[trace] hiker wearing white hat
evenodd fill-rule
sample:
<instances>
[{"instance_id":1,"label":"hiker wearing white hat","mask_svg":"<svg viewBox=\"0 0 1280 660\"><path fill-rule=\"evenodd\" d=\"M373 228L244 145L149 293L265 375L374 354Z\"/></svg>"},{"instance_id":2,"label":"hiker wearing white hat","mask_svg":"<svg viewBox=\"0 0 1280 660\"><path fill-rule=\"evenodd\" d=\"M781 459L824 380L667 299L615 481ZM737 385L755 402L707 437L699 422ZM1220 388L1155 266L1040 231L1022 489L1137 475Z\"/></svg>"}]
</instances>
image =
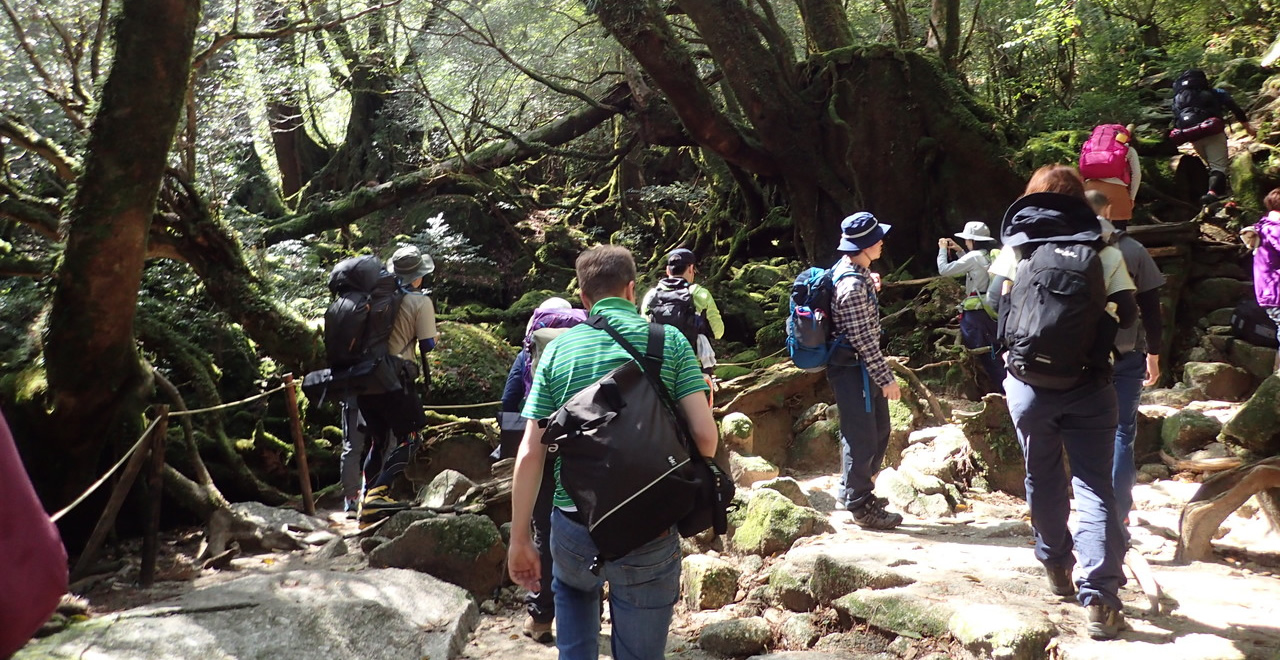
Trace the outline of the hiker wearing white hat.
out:
<instances>
[{"instance_id":1,"label":"hiker wearing white hat","mask_svg":"<svg viewBox=\"0 0 1280 660\"><path fill-rule=\"evenodd\" d=\"M963 231L953 234L965 242L963 247L950 238L939 238L938 245L937 265L940 276L949 277L964 275L966 296L960 304L960 322L961 342L967 348L974 349L989 348L995 345L997 326L995 312L985 304L984 297L990 282L988 270L993 259L992 250L996 245L988 227L982 221L970 221L965 224ZM992 349L978 354L979 361L987 375L989 391L1001 391L1005 374L1003 366ZM953 261L948 260L952 251L959 256Z\"/></svg>"}]
</instances>

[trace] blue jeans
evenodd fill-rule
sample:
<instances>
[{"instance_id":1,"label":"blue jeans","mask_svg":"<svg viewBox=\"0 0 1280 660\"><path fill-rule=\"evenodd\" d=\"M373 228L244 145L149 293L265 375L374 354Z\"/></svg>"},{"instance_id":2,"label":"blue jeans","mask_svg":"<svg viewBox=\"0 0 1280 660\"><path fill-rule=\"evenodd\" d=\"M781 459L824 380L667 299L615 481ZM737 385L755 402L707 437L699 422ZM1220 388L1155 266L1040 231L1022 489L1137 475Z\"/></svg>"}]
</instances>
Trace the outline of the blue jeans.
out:
<instances>
[{"instance_id":1,"label":"blue jeans","mask_svg":"<svg viewBox=\"0 0 1280 660\"><path fill-rule=\"evenodd\" d=\"M1132 490L1136 482L1136 471L1134 449L1137 415L1143 381L1146 377L1146 353L1139 351L1130 351L1117 360L1114 365L1114 387L1116 394L1118 414L1118 422L1115 435L1113 468L1112 472L1117 512L1122 521L1127 517L1133 502Z\"/></svg>"},{"instance_id":2,"label":"blue jeans","mask_svg":"<svg viewBox=\"0 0 1280 660\"><path fill-rule=\"evenodd\" d=\"M1086 606L1099 601L1119 610L1118 588L1125 583L1122 567L1125 545L1112 482L1112 471L1117 415L1116 391L1110 382L1092 382L1064 391L1030 386L1009 375L1004 382L1008 405L1025 458L1027 499L1035 533L1035 555L1045 566L1066 567L1074 565L1073 549L1078 553L1082 571L1077 583L1079 601ZM1067 525L1071 507L1063 455L1065 447L1080 521L1074 538Z\"/></svg>"},{"instance_id":3,"label":"blue jeans","mask_svg":"<svg viewBox=\"0 0 1280 660\"><path fill-rule=\"evenodd\" d=\"M601 586L607 581L610 586L609 600L612 620L611 648L613 660L659 660L663 658L674 605L679 598L681 559L678 535L674 529L617 560L602 562L598 575L592 573L590 567L598 551L585 526L569 518L558 508L551 515L551 548L553 560L553 586L557 627L556 641L560 660L595 660L599 657L600 603Z\"/></svg>"},{"instance_id":4,"label":"blue jeans","mask_svg":"<svg viewBox=\"0 0 1280 660\"><path fill-rule=\"evenodd\" d=\"M886 452L891 430L887 400L878 386L870 382L862 365L852 361L852 351L837 347L826 370L827 378L835 396L840 419L842 470L840 497L845 507L852 511L863 507L872 495L875 474L880 470ZM867 388L871 390L868 410Z\"/></svg>"}]
</instances>

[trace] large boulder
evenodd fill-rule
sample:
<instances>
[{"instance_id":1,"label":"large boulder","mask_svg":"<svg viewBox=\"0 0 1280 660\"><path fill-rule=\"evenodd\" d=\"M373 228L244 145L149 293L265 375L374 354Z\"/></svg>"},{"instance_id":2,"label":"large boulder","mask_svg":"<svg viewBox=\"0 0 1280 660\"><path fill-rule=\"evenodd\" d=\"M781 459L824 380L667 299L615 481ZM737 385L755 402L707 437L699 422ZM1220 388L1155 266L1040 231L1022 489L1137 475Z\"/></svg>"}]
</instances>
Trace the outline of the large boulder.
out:
<instances>
[{"instance_id":1,"label":"large boulder","mask_svg":"<svg viewBox=\"0 0 1280 660\"><path fill-rule=\"evenodd\" d=\"M1274 374L1262 382L1253 395L1222 428L1219 438L1224 444L1244 451L1256 458L1262 458L1280 455L1280 374Z\"/></svg>"},{"instance_id":2,"label":"large boulder","mask_svg":"<svg viewBox=\"0 0 1280 660\"><path fill-rule=\"evenodd\" d=\"M923 474L905 465L902 469L886 468L877 475L875 481L875 491L881 493L894 505L904 511L921 518L932 519L954 515L956 502L951 501L946 482L935 476Z\"/></svg>"},{"instance_id":3,"label":"large boulder","mask_svg":"<svg viewBox=\"0 0 1280 660\"><path fill-rule=\"evenodd\" d=\"M825 516L810 508L798 506L776 490L762 489L753 494L740 523L730 539L730 547L738 552L767 556L787 551L798 538L833 531Z\"/></svg>"},{"instance_id":4,"label":"large boulder","mask_svg":"<svg viewBox=\"0 0 1280 660\"><path fill-rule=\"evenodd\" d=\"M836 414L815 420L796 435L787 449L787 467L800 472L811 472L839 470L841 463L841 437L837 406L833 405L826 409Z\"/></svg>"},{"instance_id":5,"label":"large boulder","mask_svg":"<svg viewBox=\"0 0 1280 660\"><path fill-rule=\"evenodd\" d=\"M928 428L911 433L908 439L908 446L903 450L900 464L900 468L911 469L921 474L939 478L945 482L956 483L962 471L961 465L968 462L970 450L968 439L960 428L951 424Z\"/></svg>"},{"instance_id":6,"label":"large boulder","mask_svg":"<svg viewBox=\"0 0 1280 660\"><path fill-rule=\"evenodd\" d=\"M769 594L771 599L783 608L795 612L809 611L820 605L827 605L839 597L859 589L885 589L913 584L914 579L866 559L856 547L823 547L807 546L790 552L774 565L769 575Z\"/></svg>"},{"instance_id":7,"label":"large boulder","mask_svg":"<svg viewBox=\"0 0 1280 660\"><path fill-rule=\"evenodd\" d=\"M1222 424L1216 419L1198 410L1188 408L1176 412L1165 419L1162 426L1162 445L1165 451L1176 457L1184 458L1191 452L1202 448L1214 440L1222 428Z\"/></svg>"},{"instance_id":8,"label":"large boulder","mask_svg":"<svg viewBox=\"0 0 1280 660\"><path fill-rule=\"evenodd\" d=\"M998 490L1020 497L1025 497L1025 466L1020 445L1004 397L999 394L988 394L982 398L984 408L974 413L955 413L956 417L973 451L973 456L982 471L982 478L990 490Z\"/></svg>"},{"instance_id":9,"label":"large boulder","mask_svg":"<svg viewBox=\"0 0 1280 660\"><path fill-rule=\"evenodd\" d=\"M1207 399L1226 401L1241 401L1245 399L1254 386L1253 377L1243 369L1225 363L1207 362L1188 362L1184 367L1183 381L1190 387L1200 390Z\"/></svg>"},{"instance_id":10,"label":"large boulder","mask_svg":"<svg viewBox=\"0 0 1280 660\"><path fill-rule=\"evenodd\" d=\"M178 598L90 619L28 645L15 657L29 660L59 658L210 660L214 658L270 658L280 660L308 660L314 658L457 658L480 617L477 606L464 590L425 574L402 569L352 571L300 570L247 576L196 589Z\"/></svg>"},{"instance_id":11,"label":"large boulder","mask_svg":"<svg viewBox=\"0 0 1280 660\"><path fill-rule=\"evenodd\" d=\"M779 468L761 456L746 456L732 450L729 454L730 471L736 485L740 487L747 488L758 482L770 480L779 477Z\"/></svg>"},{"instance_id":12,"label":"large boulder","mask_svg":"<svg viewBox=\"0 0 1280 660\"><path fill-rule=\"evenodd\" d=\"M440 322L438 326L437 348L426 355L431 374L430 404L472 404L500 399L508 373L517 350L498 336L478 326L453 322Z\"/></svg>"},{"instance_id":13,"label":"large boulder","mask_svg":"<svg viewBox=\"0 0 1280 660\"><path fill-rule=\"evenodd\" d=\"M420 495L421 505L425 507L436 508L452 505L458 502L475 484L463 474L451 469L447 469L436 475Z\"/></svg>"},{"instance_id":14,"label":"large boulder","mask_svg":"<svg viewBox=\"0 0 1280 660\"><path fill-rule=\"evenodd\" d=\"M1269 347L1258 346L1239 339L1232 339L1227 345L1227 358L1233 364L1243 369L1256 378L1263 379L1271 375L1274 370L1277 349Z\"/></svg>"},{"instance_id":15,"label":"large boulder","mask_svg":"<svg viewBox=\"0 0 1280 660\"><path fill-rule=\"evenodd\" d=\"M505 577L506 548L497 527L489 517L465 514L457 516L443 516L413 523L399 536L373 549L369 554L369 565L376 568L408 568L426 573L466 589L480 601L487 600L502 583Z\"/></svg>"},{"instance_id":16,"label":"large boulder","mask_svg":"<svg viewBox=\"0 0 1280 660\"><path fill-rule=\"evenodd\" d=\"M782 494L795 504L802 507L810 507L810 499L796 480L790 477L779 477L772 479L759 482L754 486L757 488L774 490Z\"/></svg>"},{"instance_id":17,"label":"large boulder","mask_svg":"<svg viewBox=\"0 0 1280 660\"><path fill-rule=\"evenodd\" d=\"M734 566L721 559L701 554L686 556L682 561L681 589L688 610L718 609L734 602L737 592L740 573Z\"/></svg>"},{"instance_id":18,"label":"large boulder","mask_svg":"<svg viewBox=\"0 0 1280 660\"><path fill-rule=\"evenodd\" d=\"M754 423L754 452L778 466L785 463L792 436L792 427L797 417L815 403L831 401L833 397L824 373L800 371L788 361L757 370L749 376L725 383L717 394L717 401L728 401L720 407L725 412L739 412L748 416Z\"/></svg>"}]
</instances>

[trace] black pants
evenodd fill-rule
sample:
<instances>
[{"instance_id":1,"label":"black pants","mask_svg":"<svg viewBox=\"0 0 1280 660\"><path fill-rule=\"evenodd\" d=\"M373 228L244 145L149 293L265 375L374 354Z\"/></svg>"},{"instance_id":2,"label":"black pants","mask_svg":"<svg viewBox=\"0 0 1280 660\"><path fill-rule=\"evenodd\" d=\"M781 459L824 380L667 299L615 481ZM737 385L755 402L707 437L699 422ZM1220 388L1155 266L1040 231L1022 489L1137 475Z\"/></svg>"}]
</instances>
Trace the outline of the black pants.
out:
<instances>
[{"instance_id":1,"label":"black pants","mask_svg":"<svg viewBox=\"0 0 1280 660\"><path fill-rule=\"evenodd\" d=\"M555 616L554 596L552 586L552 558L550 545L552 498L555 487L554 471L555 467L555 459L549 455L544 463L543 476L533 511L532 520L535 546L538 550L541 568L540 586L538 592L528 592L525 597L526 610L530 617L537 623L550 623Z\"/></svg>"},{"instance_id":2,"label":"black pants","mask_svg":"<svg viewBox=\"0 0 1280 660\"><path fill-rule=\"evenodd\" d=\"M369 489L383 485L388 485L402 472L407 463L414 435L426 425L426 417L411 381L405 384L400 390L373 395L363 395L357 398L357 404L367 426L367 437L370 443L369 453L364 465L365 475L376 475L368 485Z\"/></svg>"}]
</instances>

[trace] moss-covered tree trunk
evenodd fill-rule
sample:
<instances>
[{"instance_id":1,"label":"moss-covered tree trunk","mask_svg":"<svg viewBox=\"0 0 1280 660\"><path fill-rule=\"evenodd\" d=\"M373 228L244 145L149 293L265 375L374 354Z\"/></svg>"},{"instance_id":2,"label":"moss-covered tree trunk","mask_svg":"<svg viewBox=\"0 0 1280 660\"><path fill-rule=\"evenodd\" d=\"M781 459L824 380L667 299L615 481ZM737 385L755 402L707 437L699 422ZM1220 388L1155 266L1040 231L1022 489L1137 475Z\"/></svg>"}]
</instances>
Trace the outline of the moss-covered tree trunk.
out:
<instances>
[{"instance_id":1,"label":"moss-covered tree trunk","mask_svg":"<svg viewBox=\"0 0 1280 660\"><path fill-rule=\"evenodd\" d=\"M152 215L188 84L195 28L199 12L199 0L123 0L116 28L116 53L91 130L84 165L65 227L66 248L57 273L45 344L46 367L53 408L43 467L63 485L55 499L64 504L96 477L101 450L111 442L132 435L148 378L136 352L133 323Z\"/></svg>"},{"instance_id":2,"label":"moss-covered tree trunk","mask_svg":"<svg viewBox=\"0 0 1280 660\"><path fill-rule=\"evenodd\" d=\"M699 144L760 179L783 182L799 255L814 261L830 259L836 245L840 218L857 210L869 210L898 229L887 245L888 254L902 258L921 252L940 234L973 218L995 223L1001 210L1017 195L1018 182L1004 157L1004 143L990 116L933 60L914 52L882 47L858 48L854 43L839 0L798 0L812 54L804 61L797 60L787 34L766 6L735 0L677 0L677 4L698 29L699 46L709 50L747 122L731 122L699 76L691 54L655 0L617 0L593 5L603 25L627 48L666 96L688 131Z\"/></svg>"}]
</instances>

